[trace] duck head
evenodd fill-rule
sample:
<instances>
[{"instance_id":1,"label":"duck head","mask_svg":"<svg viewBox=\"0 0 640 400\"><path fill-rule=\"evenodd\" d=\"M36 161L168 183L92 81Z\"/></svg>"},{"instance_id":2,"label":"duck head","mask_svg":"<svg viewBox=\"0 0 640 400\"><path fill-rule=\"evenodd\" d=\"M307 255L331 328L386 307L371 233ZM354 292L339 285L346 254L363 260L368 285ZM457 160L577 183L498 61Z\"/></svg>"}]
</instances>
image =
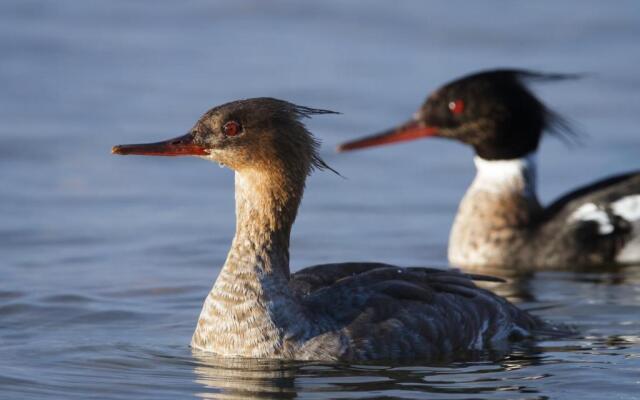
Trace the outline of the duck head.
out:
<instances>
[{"instance_id":1,"label":"duck head","mask_svg":"<svg viewBox=\"0 0 640 400\"><path fill-rule=\"evenodd\" d=\"M171 156L194 156L213 161L237 171L255 169L264 171L285 169L290 172L295 171L300 175L306 176L314 167L326 168L327 166L318 155L318 142L302 123L301 119L316 114L329 114L333 111L303 107L285 101L272 98L255 98L231 102L213 108L206 112L185 135L159 142L152 143L119 145L112 148L112 153L124 155Z\"/></svg>"},{"instance_id":2,"label":"duck head","mask_svg":"<svg viewBox=\"0 0 640 400\"><path fill-rule=\"evenodd\" d=\"M429 96L411 120L387 131L348 142L339 146L338 151L345 151L427 137L439 137L453 139L472 146L479 157L489 160L512 159L521 157L536 150L545 129L553 131L569 131L565 121L555 113L547 108L528 88L525 83L530 80L555 80L573 77L568 75L538 73L522 70L503 70L481 71L453 81L438 89Z\"/></svg>"}]
</instances>

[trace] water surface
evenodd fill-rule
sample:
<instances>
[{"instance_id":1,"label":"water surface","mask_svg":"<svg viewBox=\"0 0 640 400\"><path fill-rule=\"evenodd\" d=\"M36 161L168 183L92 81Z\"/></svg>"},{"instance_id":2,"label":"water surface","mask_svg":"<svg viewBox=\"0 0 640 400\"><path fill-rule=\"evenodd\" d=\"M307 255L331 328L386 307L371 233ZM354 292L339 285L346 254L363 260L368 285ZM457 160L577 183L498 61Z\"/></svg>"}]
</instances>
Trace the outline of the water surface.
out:
<instances>
[{"instance_id":1,"label":"water surface","mask_svg":"<svg viewBox=\"0 0 640 400\"><path fill-rule=\"evenodd\" d=\"M459 75L483 68L504 66L589 74L583 80L537 86L536 90L551 105L570 118L583 136L583 146L567 147L555 139L544 140L540 156L540 194L547 202L570 188L610 174L638 168L638 119L640 7L636 1L618 1L614 6L594 1L516 3L510 2L408 1L395 4L365 1L315 3L244 1L129 2L8 0L0 4L0 348L0 392L3 398L123 398L435 398L450 399L637 398L640 382L640 268L602 273L547 273L513 279L493 288L545 319L571 324L579 333L575 337L515 347L511 353L473 361L432 365L341 365L224 361L193 353L187 346L204 298L224 259L234 230L232 172L197 159L158 159L110 156L113 144L159 140L183 134L207 108L230 100L256 96L274 96L309 106L336 109L341 116L317 116L307 126L324 141L322 156L348 179L324 172L311 177L292 239L292 270L317 263L362 260L445 267L447 235L458 202L474 173L469 150L455 143L435 139L337 156L332 150L340 141L394 125L412 114L430 90Z\"/></svg>"}]
</instances>

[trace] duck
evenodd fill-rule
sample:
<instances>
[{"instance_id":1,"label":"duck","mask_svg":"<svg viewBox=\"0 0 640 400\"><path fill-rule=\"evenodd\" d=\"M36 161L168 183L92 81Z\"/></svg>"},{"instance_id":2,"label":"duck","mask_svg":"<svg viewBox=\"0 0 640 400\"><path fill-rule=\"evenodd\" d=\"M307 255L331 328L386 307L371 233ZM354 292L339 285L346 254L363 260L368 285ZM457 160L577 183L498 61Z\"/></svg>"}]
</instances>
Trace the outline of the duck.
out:
<instances>
[{"instance_id":1,"label":"duck","mask_svg":"<svg viewBox=\"0 0 640 400\"><path fill-rule=\"evenodd\" d=\"M327 110L304 107L273 98L253 98L230 102L213 108L204 114L185 135L156 143L121 145L112 148L112 153L122 155L171 156L194 156L223 165L234 171L236 228L234 237L225 262L204 302L191 342L193 350L226 358L339 361L406 360L435 360L472 354L494 348L503 348L513 341L527 339L549 330L549 325L506 300L475 284L474 280L491 281L493 277L425 267L402 268L391 264L368 262L352 262L316 265L291 274L289 262L290 235L304 191L306 178L312 171L331 169L319 155L319 142L307 129L301 120L310 116L334 113Z\"/></svg>"},{"instance_id":2,"label":"duck","mask_svg":"<svg viewBox=\"0 0 640 400\"><path fill-rule=\"evenodd\" d=\"M451 264L466 270L507 270L514 271L602 269L640 263L640 171L634 171L602 179L574 190L547 205L541 204L536 193L537 149L544 133L551 133L570 141L575 134L566 120L536 97L527 84L533 81L555 81L577 77L569 74L551 74L519 69L496 69L472 73L448 83L434 91L410 120L384 132L345 142L338 147L339 152L430 137L452 139L471 147L474 151L475 177L459 205L450 233L448 244L448 259Z\"/></svg>"}]
</instances>

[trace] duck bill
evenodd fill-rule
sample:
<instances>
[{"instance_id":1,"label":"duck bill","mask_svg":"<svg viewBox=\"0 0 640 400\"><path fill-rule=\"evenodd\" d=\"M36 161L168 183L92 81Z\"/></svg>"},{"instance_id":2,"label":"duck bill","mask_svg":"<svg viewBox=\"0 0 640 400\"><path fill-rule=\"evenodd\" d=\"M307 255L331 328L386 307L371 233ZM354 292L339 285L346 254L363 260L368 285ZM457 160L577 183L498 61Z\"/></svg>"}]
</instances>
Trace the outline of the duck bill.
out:
<instances>
[{"instance_id":1,"label":"duck bill","mask_svg":"<svg viewBox=\"0 0 640 400\"><path fill-rule=\"evenodd\" d=\"M413 140L436 135L438 131L435 127L421 125L418 121L412 120L400 126L383 132L344 143L338 146L337 151L342 152L388 144Z\"/></svg>"},{"instance_id":2,"label":"duck bill","mask_svg":"<svg viewBox=\"0 0 640 400\"><path fill-rule=\"evenodd\" d=\"M157 156L198 156L209 155L205 148L195 143L192 134L186 134L186 135L160 142L140 144L133 144L117 145L112 148L112 153L122 155L134 155Z\"/></svg>"}]
</instances>

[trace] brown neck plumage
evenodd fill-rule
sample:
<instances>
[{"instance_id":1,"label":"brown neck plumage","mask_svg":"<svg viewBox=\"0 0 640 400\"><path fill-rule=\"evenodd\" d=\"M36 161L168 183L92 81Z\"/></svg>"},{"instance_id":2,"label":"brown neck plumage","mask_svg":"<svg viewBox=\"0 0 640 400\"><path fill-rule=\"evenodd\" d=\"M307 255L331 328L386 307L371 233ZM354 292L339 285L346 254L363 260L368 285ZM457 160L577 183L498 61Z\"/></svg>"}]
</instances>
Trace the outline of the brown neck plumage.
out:
<instances>
[{"instance_id":1,"label":"brown neck plumage","mask_svg":"<svg viewBox=\"0 0 640 400\"><path fill-rule=\"evenodd\" d=\"M304 178L263 170L245 169L236 173L235 181L236 209L236 234L224 269L239 270L250 268L260 273L279 275L287 280L289 276L289 239L291 230L303 192L304 184Z\"/></svg>"},{"instance_id":2,"label":"brown neck plumage","mask_svg":"<svg viewBox=\"0 0 640 400\"><path fill-rule=\"evenodd\" d=\"M269 173L270 169L243 169L236 171L236 212L237 222L236 233L225 264L205 302L192 341L192 347L211 350L221 355L262 357L283 352L282 334L297 326L306 328L303 310L289 287L289 235L303 191L304 176L299 179L293 174Z\"/></svg>"}]
</instances>

